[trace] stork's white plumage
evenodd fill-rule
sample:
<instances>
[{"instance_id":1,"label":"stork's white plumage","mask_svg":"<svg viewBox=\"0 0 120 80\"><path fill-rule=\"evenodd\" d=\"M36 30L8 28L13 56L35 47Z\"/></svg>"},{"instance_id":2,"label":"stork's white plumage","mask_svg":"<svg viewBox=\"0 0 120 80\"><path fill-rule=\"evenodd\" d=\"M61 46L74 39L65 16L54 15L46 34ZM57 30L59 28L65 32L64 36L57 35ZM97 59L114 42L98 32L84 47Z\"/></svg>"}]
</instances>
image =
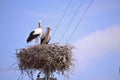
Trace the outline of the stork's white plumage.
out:
<instances>
[{"instance_id":1,"label":"stork's white plumage","mask_svg":"<svg viewBox=\"0 0 120 80\"><path fill-rule=\"evenodd\" d=\"M47 27L46 33L44 33L41 37L41 44L48 44L51 38L50 31L51 30L50 27Z\"/></svg>"},{"instance_id":2,"label":"stork's white plumage","mask_svg":"<svg viewBox=\"0 0 120 80\"><path fill-rule=\"evenodd\" d=\"M28 42L32 41L32 40L37 38L37 37L41 35L43 30L42 29L40 22L38 24L38 28L32 31L29 35L29 36L26 41Z\"/></svg>"}]
</instances>

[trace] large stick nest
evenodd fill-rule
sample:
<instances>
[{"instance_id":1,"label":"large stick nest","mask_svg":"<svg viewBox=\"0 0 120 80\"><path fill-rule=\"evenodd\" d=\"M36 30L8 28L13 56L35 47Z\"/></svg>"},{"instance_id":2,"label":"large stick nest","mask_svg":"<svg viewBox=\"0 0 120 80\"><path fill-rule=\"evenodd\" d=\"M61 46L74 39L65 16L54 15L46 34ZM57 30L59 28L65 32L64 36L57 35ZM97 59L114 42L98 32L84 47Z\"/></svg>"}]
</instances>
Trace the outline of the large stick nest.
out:
<instances>
[{"instance_id":1,"label":"large stick nest","mask_svg":"<svg viewBox=\"0 0 120 80\"><path fill-rule=\"evenodd\" d=\"M21 49L18 53L17 51L17 56L19 68L21 71L32 70L30 69L35 70L39 70L52 72L59 71L57 72L62 72L62 74L65 70L69 70L71 65L72 65L72 51L71 51L73 47L69 45L61 46L57 44L48 44L46 45L38 45L27 47L29 48Z\"/></svg>"}]
</instances>

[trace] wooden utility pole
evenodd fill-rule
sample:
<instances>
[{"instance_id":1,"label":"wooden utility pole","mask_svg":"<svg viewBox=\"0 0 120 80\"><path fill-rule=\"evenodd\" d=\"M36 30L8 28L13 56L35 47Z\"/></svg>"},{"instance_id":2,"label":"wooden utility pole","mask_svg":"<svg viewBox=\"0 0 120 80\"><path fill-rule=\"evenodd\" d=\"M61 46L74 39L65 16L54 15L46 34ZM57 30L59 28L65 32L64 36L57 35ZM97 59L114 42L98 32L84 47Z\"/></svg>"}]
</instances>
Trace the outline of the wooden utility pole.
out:
<instances>
[{"instance_id":1,"label":"wooden utility pole","mask_svg":"<svg viewBox=\"0 0 120 80\"><path fill-rule=\"evenodd\" d=\"M45 72L45 80L50 80L50 73L47 69Z\"/></svg>"}]
</instances>

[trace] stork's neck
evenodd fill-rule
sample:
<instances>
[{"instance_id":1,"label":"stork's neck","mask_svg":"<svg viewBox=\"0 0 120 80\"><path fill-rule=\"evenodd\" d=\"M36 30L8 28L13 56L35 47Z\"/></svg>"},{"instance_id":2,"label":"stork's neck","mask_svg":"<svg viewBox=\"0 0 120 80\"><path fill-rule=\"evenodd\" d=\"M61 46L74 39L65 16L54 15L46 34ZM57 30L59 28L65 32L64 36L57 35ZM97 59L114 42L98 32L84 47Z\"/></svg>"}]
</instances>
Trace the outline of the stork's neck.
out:
<instances>
[{"instance_id":1,"label":"stork's neck","mask_svg":"<svg viewBox=\"0 0 120 80\"><path fill-rule=\"evenodd\" d=\"M49 36L50 34L50 30L47 30L47 31L46 35Z\"/></svg>"},{"instance_id":2,"label":"stork's neck","mask_svg":"<svg viewBox=\"0 0 120 80\"><path fill-rule=\"evenodd\" d=\"M38 24L38 28L41 28L41 24L39 22Z\"/></svg>"}]
</instances>

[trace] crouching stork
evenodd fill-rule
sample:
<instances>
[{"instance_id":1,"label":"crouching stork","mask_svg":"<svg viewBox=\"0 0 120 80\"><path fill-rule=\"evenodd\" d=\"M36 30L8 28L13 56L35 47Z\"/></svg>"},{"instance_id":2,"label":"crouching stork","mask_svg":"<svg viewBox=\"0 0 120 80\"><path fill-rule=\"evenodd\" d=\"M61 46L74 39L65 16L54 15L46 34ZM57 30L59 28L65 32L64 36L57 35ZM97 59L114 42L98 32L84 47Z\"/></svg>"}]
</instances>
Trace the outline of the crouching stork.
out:
<instances>
[{"instance_id":1,"label":"crouching stork","mask_svg":"<svg viewBox=\"0 0 120 80\"><path fill-rule=\"evenodd\" d=\"M48 44L51 38L51 37L50 33L51 29L50 27L45 28L47 29L45 33L41 36L41 44Z\"/></svg>"}]
</instances>

